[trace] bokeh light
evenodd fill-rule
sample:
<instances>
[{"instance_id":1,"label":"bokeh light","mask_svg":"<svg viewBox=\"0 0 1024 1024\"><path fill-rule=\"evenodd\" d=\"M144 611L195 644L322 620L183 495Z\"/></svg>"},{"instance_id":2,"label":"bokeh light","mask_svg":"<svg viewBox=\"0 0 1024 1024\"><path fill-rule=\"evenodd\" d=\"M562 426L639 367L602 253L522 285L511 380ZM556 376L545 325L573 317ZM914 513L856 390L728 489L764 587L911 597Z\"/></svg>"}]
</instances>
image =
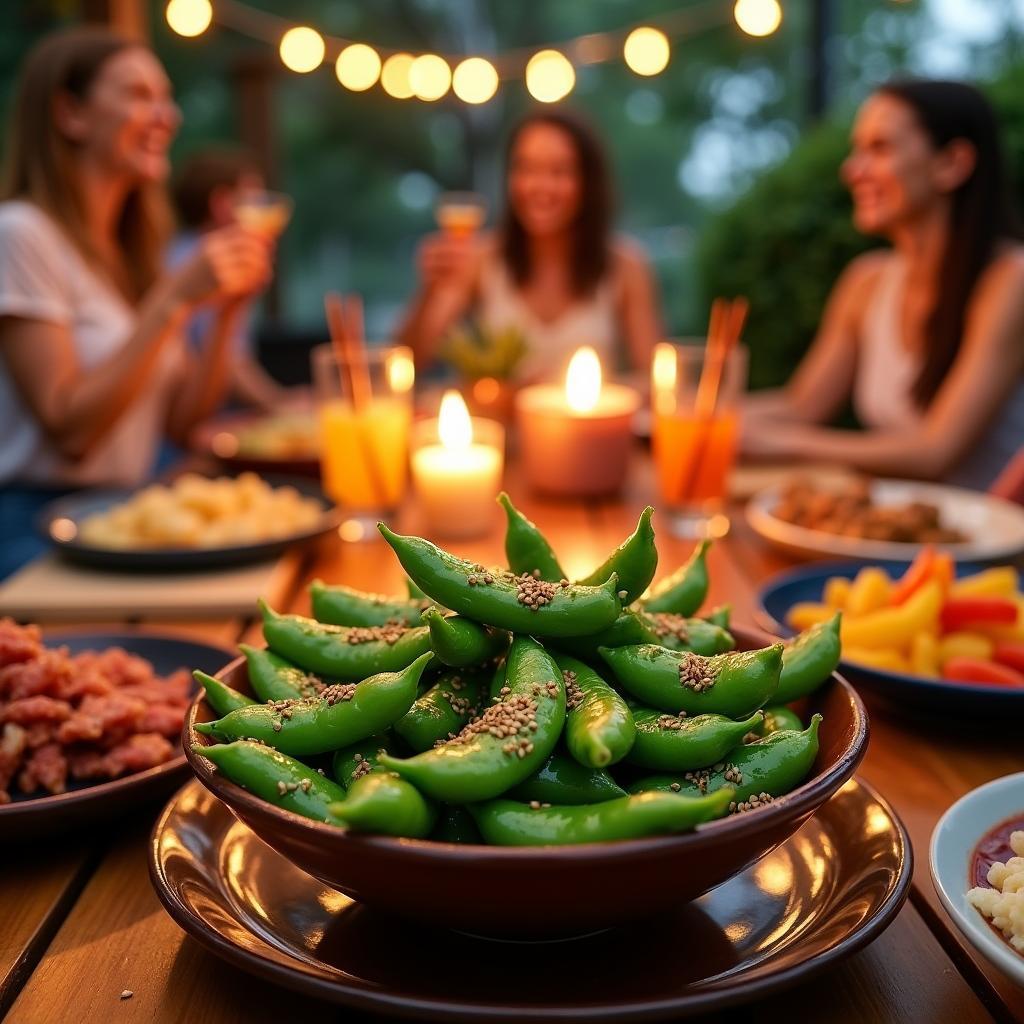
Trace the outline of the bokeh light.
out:
<instances>
[{"instance_id":1,"label":"bokeh light","mask_svg":"<svg viewBox=\"0 0 1024 1024\"><path fill-rule=\"evenodd\" d=\"M415 58L409 69L409 84L414 96L421 100L429 102L439 99L447 93L451 85L452 75L450 67L443 58L435 54L424 54Z\"/></svg>"},{"instance_id":2,"label":"bokeh light","mask_svg":"<svg viewBox=\"0 0 1024 1024\"><path fill-rule=\"evenodd\" d=\"M298 73L307 73L316 69L323 61L326 52L324 40L318 32L307 26L298 26L288 30L282 37L279 46L281 60L289 69Z\"/></svg>"},{"instance_id":3,"label":"bokeh light","mask_svg":"<svg viewBox=\"0 0 1024 1024\"><path fill-rule=\"evenodd\" d=\"M347 89L358 92L367 90L377 82L381 73L382 62L376 51L366 44L356 43L344 48L338 57L335 66L335 71L339 82Z\"/></svg>"},{"instance_id":4,"label":"bokeh light","mask_svg":"<svg viewBox=\"0 0 1024 1024\"><path fill-rule=\"evenodd\" d=\"M652 76L661 73L669 63L670 55L670 47L668 38L664 33L654 27L640 27L633 30L625 41L623 52L626 64L634 73L644 76Z\"/></svg>"},{"instance_id":5,"label":"bokeh light","mask_svg":"<svg viewBox=\"0 0 1024 1024\"><path fill-rule=\"evenodd\" d=\"M760 37L772 34L780 25L782 18L782 10L778 0L736 0L734 7L734 17L740 29L751 36Z\"/></svg>"},{"instance_id":6,"label":"bokeh light","mask_svg":"<svg viewBox=\"0 0 1024 1024\"><path fill-rule=\"evenodd\" d=\"M499 82L497 71L489 61L483 58L472 57L464 60L458 64L453 73L452 88L458 98L469 104L483 104L495 95Z\"/></svg>"},{"instance_id":7,"label":"bokeh light","mask_svg":"<svg viewBox=\"0 0 1024 1024\"><path fill-rule=\"evenodd\" d=\"M213 11L210 0L169 0L165 10L166 19L171 29L180 35L187 37L195 37L203 33L209 26L212 20Z\"/></svg>"},{"instance_id":8,"label":"bokeh light","mask_svg":"<svg viewBox=\"0 0 1024 1024\"><path fill-rule=\"evenodd\" d=\"M396 53L387 58L384 62L381 73L381 84L386 93L397 99L407 99L413 96L413 92L410 82L410 70L414 59L410 53Z\"/></svg>"},{"instance_id":9,"label":"bokeh light","mask_svg":"<svg viewBox=\"0 0 1024 1024\"><path fill-rule=\"evenodd\" d=\"M573 89L575 82L575 71L569 60L560 51L548 49L540 51L531 57L526 67L526 85L529 92L537 101L548 103L557 102L569 94Z\"/></svg>"}]
</instances>

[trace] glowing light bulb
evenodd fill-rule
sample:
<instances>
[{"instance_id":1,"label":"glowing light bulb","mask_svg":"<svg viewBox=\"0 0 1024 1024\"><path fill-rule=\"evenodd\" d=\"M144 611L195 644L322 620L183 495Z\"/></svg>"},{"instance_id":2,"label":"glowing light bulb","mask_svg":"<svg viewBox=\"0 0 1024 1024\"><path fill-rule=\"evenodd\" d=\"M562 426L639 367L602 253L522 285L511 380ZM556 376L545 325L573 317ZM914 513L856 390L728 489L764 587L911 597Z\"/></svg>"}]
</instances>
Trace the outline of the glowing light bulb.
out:
<instances>
[{"instance_id":1,"label":"glowing light bulb","mask_svg":"<svg viewBox=\"0 0 1024 1024\"><path fill-rule=\"evenodd\" d=\"M526 68L526 86L531 95L540 102L550 103L559 101L571 92L575 83L575 71L569 60L559 51L549 49L540 51L531 57Z\"/></svg>"},{"instance_id":2,"label":"glowing light bulb","mask_svg":"<svg viewBox=\"0 0 1024 1024\"><path fill-rule=\"evenodd\" d=\"M166 6L165 15L168 24L173 31L185 37L195 37L201 35L209 26L212 20L213 12L210 0L169 0Z\"/></svg>"},{"instance_id":3,"label":"glowing light bulb","mask_svg":"<svg viewBox=\"0 0 1024 1024\"><path fill-rule=\"evenodd\" d=\"M308 26L297 26L285 32L281 39L279 49L281 59L285 66L298 73L307 73L316 69L323 62L326 50L324 41L320 34Z\"/></svg>"},{"instance_id":4,"label":"glowing light bulb","mask_svg":"<svg viewBox=\"0 0 1024 1024\"><path fill-rule=\"evenodd\" d=\"M660 30L650 27L639 27L631 32L625 42L623 52L626 64L634 73L644 76L652 76L661 73L669 63L670 55L670 47L668 37Z\"/></svg>"},{"instance_id":5,"label":"glowing light bulb","mask_svg":"<svg viewBox=\"0 0 1024 1024\"><path fill-rule=\"evenodd\" d=\"M381 72L381 84L384 90L394 98L407 99L413 96L413 92L410 82L410 70L414 59L410 53L396 53L387 58L384 62Z\"/></svg>"},{"instance_id":6,"label":"glowing light bulb","mask_svg":"<svg viewBox=\"0 0 1024 1024\"><path fill-rule=\"evenodd\" d=\"M574 354L567 369L565 388L566 401L572 412L585 413L594 409L599 400L602 387L602 374L601 365L595 349L590 346L581 346Z\"/></svg>"},{"instance_id":7,"label":"glowing light bulb","mask_svg":"<svg viewBox=\"0 0 1024 1024\"><path fill-rule=\"evenodd\" d=\"M678 362L675 348L671 343L663 342L655 345L652 360L652 389L655 412L662 415L667 415L673 413L676 406Z\"/></svg>"},{"instance_id":8,"label":"glowing light bulb","mask_svg":"<svg viewBox=\"0 0 1024 1024\"><path fill-rule=\"evenodd\" d=\"M499 82L497 71L491 63L485 59L477 57L471 57L460 62L455 69L453 75L452 87L457 97L465 102L473 104L483 104L493 97L497 90Z\"/></svg>"},{"instance_id":9,"label":"glowing light bulb","mask_svg":"<svg viewBox=\"0 0 1024 1024\"><path fill-rule=\"evenodd\" d=\"M411 390L415 381L415 372L414 363L410 350L403 348L399 348L387 356L386 363L386 372L391 390L396 393L404 393Z\"/></svg>"},{"instance_id":10,"label":"glowing light bulb","mask_svg":"<svg viewBox=\"0 0 1024 1024\"><path fill-rule=\"evenodd\" d=\"M451 389L444 392L441 402L438 421L438 435L442 445L446 450L465 451L473 444L473 430L471 418L464 400L458 391Z\"/></svg>"},{"instance_id":11,"label":"glowing light bulb","mask_svg":"<svg viewBox=\"0 0 1024 1024\"><path fill-rule=\"evenodd\" d=\"M365 44L355 43L344 48L338 57L335 66L335 72L339 82L346 88L352 91L364 91L372 87L380 78L382 63L380 57L373 48Z\"/></svg>"},{"instance_id":12,"label":"glowing light bulb","mask_svg":"<svg viewBox=\"0 0 1024 1024\"><path fill-rule=\"evenodd\" d=\"M452 75L450 67L442 57L434 54L422 54L415 59L409 69L409 82L413 93L418 99L429 102L439 99L447 93L451 85Z\"/></svg>"},{"instance_id":13,"label":"glowing light bulb","mask_svg":"<svg viewBox=\"0 0 1024 1024\"><path fill-rule=\"evenodd\" d=\"M761 37L771 35L779 26L782 19L782 10L778 0L736 0L734 7L734 17L741 30L752 36Z\"/></svg>"}]
</instances>

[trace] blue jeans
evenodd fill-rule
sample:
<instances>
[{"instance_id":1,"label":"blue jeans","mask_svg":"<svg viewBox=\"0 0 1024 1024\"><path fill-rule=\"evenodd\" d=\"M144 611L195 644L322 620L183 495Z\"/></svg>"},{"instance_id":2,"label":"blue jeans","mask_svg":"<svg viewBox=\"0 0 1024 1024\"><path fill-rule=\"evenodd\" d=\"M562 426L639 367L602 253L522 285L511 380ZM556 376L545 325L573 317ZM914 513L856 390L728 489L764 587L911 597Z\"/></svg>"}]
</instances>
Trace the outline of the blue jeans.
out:
<instances>
[{"instance_id":1,"label":"blue jeans","mask_svg":"<svg viewBox=\"0 0 1024 1024\"><path fill-rule=\"evenodd\" d=\"M31 487L14 484L0 485L0 580L4 579L26 563L47 550L49 543L36 531L35 520L41 510L50 502L68 493L70 489Z\"/></svg>"}]
</instances>

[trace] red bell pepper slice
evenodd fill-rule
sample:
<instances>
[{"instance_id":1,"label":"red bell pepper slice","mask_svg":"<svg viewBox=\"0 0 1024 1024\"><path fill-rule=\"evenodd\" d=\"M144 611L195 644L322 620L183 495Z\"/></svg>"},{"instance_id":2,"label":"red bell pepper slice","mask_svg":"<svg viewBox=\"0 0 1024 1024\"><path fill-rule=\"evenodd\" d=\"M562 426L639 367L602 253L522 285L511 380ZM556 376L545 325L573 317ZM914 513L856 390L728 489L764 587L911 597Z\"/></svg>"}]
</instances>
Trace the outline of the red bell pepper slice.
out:
<instances>
[{"instance_id":1,"label":"red bell pepper slice","mask_svg":"<svg viewBox=\"0 0 1024 1024\"><path fill-rule=\"evenodd\" d=\"M947 632L965 628L973 624L1014 624L1019 614L1017 604L1009 598L994 596L972 596L947 599L941 609L940 618L942 629Z\"/></svg>"},{"instance_id":2,"label":"red bell pepper slice","mask_svg":"<svg viewBox=\"0 0 1024 1024\"><path fill-rule=\"evenodd\" d=\"M1004 665L982 659L966 657L955 657L947 660L942 668L942 677L948 681L1001 685L1011 687L1024 687L1024 673Z\"/></svg>"},{"instance_id":3,"label":"red bell pepper slice","mask_svg":"<svg viewBox=\"0 0 1024 1024\"><path fill-rule=\"evenodd\" d=\"M921 549L903 576L895 582L890 595L890 603L894 606L902 605L919 589L930 580L936 580L945 594L954 576L954 564L951 556L945 552L937 552L932 546L928 545Z\"/></svg>"},{"instance_id":4,"label":"red bell pepper slice","mask_svg":"<svg viewBox=\"0 0 1024 1024\"><path fill-rule=\"evenodd\" d=\"M1020 672L1024 673L1024 643L1009 641L1000 641L995 644L993 655L993 660Z\"/></svg>"}]
</instances>

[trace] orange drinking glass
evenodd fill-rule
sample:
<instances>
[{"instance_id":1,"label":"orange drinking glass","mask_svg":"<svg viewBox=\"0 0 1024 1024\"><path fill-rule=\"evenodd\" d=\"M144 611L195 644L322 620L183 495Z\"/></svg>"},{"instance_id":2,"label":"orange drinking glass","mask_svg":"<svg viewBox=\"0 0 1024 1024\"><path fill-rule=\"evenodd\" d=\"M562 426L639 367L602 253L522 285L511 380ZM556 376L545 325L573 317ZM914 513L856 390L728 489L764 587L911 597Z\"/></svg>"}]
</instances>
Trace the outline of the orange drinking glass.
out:
<instances>
[{"instance_id":1,"label":"orange drinking glass","mask_svg":"<svg viewBox=\"0 0 1024 1024\"><path fill-rule=\"evenodd\" d=\"M483 196L472 192L448 192L439 195L435 208L435 216L438 224L442 231L456 237L466 238L474 234L483 224L486 218L487 206Z\"/></svg>"},{"instance_id":2,"label":"orange drinking glass","mask_svg":"<svg viewBox=\"0 0 1024 1024\"><path fill-rule=\"evenodd\" d=\"M724 511L730 474L735 461L739 437L739 399L745 387L747 368L747 349L738 346L728 355L713 413L699 415L696 406L697 387L704 367L705 348L702 341L658 343L652 358L652 445L660 499L668 514L670 529L678 536L693 538L724 535L730 525Z\"/></svg>"}]
</instances>

